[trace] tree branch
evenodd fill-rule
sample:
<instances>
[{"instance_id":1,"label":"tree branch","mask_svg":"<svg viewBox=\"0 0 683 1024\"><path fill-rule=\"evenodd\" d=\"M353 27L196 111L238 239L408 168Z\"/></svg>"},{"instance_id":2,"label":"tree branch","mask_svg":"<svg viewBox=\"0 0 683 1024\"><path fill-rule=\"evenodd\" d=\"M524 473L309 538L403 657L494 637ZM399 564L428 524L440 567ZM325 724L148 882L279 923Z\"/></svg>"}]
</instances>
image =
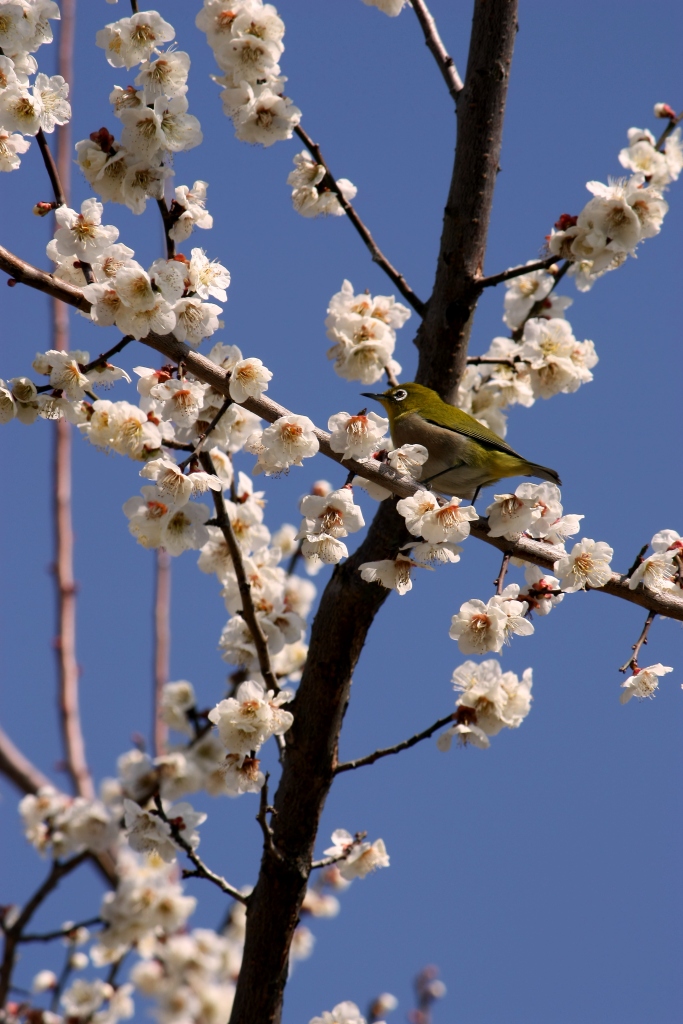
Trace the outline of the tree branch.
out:
<instances>
[{"instance_id":1,"label":"tree branch","mask_svg":"<svg viewBox=\"0 0 683 1024\"><path fill-rule=\"evenodd\" d=\"M466 365L467 350L474 312L482 289L482 273L492 204L501 148L506 98L516 29L517 0L476 0L464 87L459 97L457 111L457 142L453 172L446 206L433 292L416 338L420 355L416 381L433 388L446 399L453 396Z\"/></svg>"},{"instance_id":2,"label":"tree branch","mask_svg":"<svg viewBox=\"0 0 683 1024\"><path fill-rule=\"evenodd\" d=\"M24 794L35 794L40 788L52 785L51 781L36 767L25 756L14 744L8 736L0 726L0 772L7 778Z\"/></svg>"},{"instance_id":3,"label":"tree branch","mask_svg":"<svg viewBox=\"0 0 683 1024\"><path fill-rule=\"evenodd\" d=\"M184 851L196 868L194 872L183 870L183 877L199 877L210 881L228 895L246 905L249 898L237 889L229 884L223 877L217 874L207 867L199 856L182 834L181 830L169 819L164 810L160 797L156 795L155 799L156 811L160 818L169 825L174 842Z\"/></svg>"},{"instance_id":4,"label":"tree branch","mask_svg":"<svg viewBox=\"0 0 683 1024\"><path fill-rule=\"evenodd\" d=\"M334 771L335 775L371 764L384 757L395 754L412 747L425 739L429 738L442 727L453 721L455 715L452 713L438 720L425 730L391 747L379 749L364 757L350 761L338 764Z\"/></svg>"},{"instance_id":5,"label":"tree branch","mask_svg":"<svg viewBox=\"0 0 683 1024\"><path fill-rule=\"evenodd\" d=\"M312 141L303 128L299 125L294 130L296 135L300 138L315 160L319 164L325 169L325 178L322 184L327 185L336 195L340 204L371 254L373 262L377 263L392 281L400 293L420 316L425 316L425 304L417 297L404 278L389 261L380 249L369 230L365 225L350 202L345 198L336 180L330 171L318 145Z\"/></svg>"},{"instance_id":6,"label":"tree branch","mask_svg":"<svg viewBox=\"0 0 683 1024\"><path fill-rule=\"evenodd\" d=\"M21 943L46 942L61 938L69 938L75 934L80 928L87 928L97 924L103 924L102 919L98 916L73 924L68 927L45 933L27 934L22 935L18 941Z\"/></svg>"},{"instance_id":7,"label":"tree branch","mask_svg":"<svg viewBox=\"0 0 683 1024\"><path fill-rule=\"evenodd\" d=\"M633 654L625 664L620 667L619 671L624 673L631 669L635 673L638 668L638 656L643 645L647 644L648 640L648 634L656 615L655 611L650 611L645 622L644 626L638 639L632 648Z\"/></svg>"},{"instance_id":8,"label":"tree branch","mask_svg":"<svg viewBox=\"0 0 683 1024\"><path fill-rule=\"evenodd\" d=\"M251 634L255 647L261 673L268 689L278 693L280 689L277 678L272 668L267 641L257 617L251 594L251 587L245 572L241 550L232 528L223 496L222 490L212 492L216 514L216 524L222 531L233 565L242 602L241 614ZM200 462L207 473L216 475L213 461L208 453L201 453Z\"/></svg>"},{"instance_id":9,"label":"tree branch","mask_svg":"<svg viewBox=\"0 0 683 1024\"><path fill-rule=\"evenodd\" d=\"M59 206L67 205L67 201L64 188L61 182L57 166L50 150L42 128L37 133L36 140L50 180L56 204Z\"/></svg>"},{"instance_id":10,"label":"tree branch","mask_svg":"<svg viewBox=\"0 0 683 1024\"><path fill-rule=\"evenodd\" d=\"M419 22L425 37L425 42L435 59L440 72L457 107L459 95L464 87L454 63L453 58L449 56L441 39L434 19L424 0L411 0L411 4Z\"/></svg>"},{"instance_id":11,"label":"tree branch","mask_svg":"<svg viewBox=\"0 0 683 1024\"><path fill-rule=\"evenodd\" d=\"M540 270L547 269L558 261L556 256L551 256L535 262L511 268L498 274L480 278L479 283L481 288L492 287L509 280Z\"/></svg>"},{"instance_id":12,"label":"tree branch","mask_svg":"<svg viewBox=\"0 0 683 1024\"><path fill-rule=\"evenodd\" d=\"M34 913L47 897L57 886L62 877L70 873L84 861L88 856L87 850L64 862L54 861L47 877L43 883L25 905L14 924L9 928L5 930L5 943L2 964L0 968L0 1009L5 1006L11 983L12 974L15 962L17 946L21 940L21 936L24 928L31 919Z\"/></svg>"}]
</instances>

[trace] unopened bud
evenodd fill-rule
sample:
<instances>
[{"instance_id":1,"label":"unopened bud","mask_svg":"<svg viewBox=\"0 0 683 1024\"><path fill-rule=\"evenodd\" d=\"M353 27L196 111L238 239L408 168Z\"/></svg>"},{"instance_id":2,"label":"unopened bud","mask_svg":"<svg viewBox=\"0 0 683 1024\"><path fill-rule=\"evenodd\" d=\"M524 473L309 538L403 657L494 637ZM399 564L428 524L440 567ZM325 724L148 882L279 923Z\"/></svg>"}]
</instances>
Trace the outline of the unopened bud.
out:
<instances>
[{"instance_id":1,"label":"unopened bud","mask_svg":"<svg viewBox=\"0 0 683 1024\"><path fill-rule=\"evenodd\" d=\"M41 993L47 991L56 987L58 979L55 973L49 970L42 970L35 975L32 985L32 991L35 993Z\"/></svg>"},{"instance_id":2,"label":"unopened bud","mask_svg":"<svg viewBox=\"0 0 683 1024\"><path fill-rule=\"evenodd\" d=\"M98 130L100 131L90 133L89 138L102 149L102 152L109 153L112 148L115 141L115 137L109 133L105 126Z\"/></svg>"},{"instance_id":3,"label":"unopened bud","mask_svg":"<svg viewBox=\"0 0 683 1024\"><path fill-rule=\"evenodd\" d=\"M332 492L332 486L327 480L317 480L312 486L310 494L321 497L326 497Z\"/></svg>"},{"instance_id":4,"label":"unopened bud","mask_svg":"<svg viewBox=\"0 0 683 1024\"><path fill-rule=\"evenodd\" d=\"M369 1012L371 1017L378 1020L396 1009L398 1005L398 1000L393 994L387 993L381 993L371 1004Z\"/></svg>"},{"instance_id":5,"label":"unopened bud","mask_svg":"<svg viewBox=\"0 0 683 1024\"><path fill-rule=\"evenodd\" d=\"M32 211L34 215L41 217L48 215L52 210L54 208L52 203L44 202L39 202L34 205Z\"/></svg>"},{"instance_id":6,"label":"unopened bud","mask_svg":"<svg viewBox=\"0 0 683 1024\"><path fill-rule=\"evenodd\" d=\"M88 954L79 951L72 954L69 961L71 969L78 971L85 969L88 965L89 961Z\"/></svg>"},{"instance_id":7,"label":"unopened bud","mask_svg":"<svg viewBox=\"0 0 683 1024\"><path fill-rule=\"evenodd\" d=\"M673 120L677 119L677 115L670 105L663 103L658 103L654 105L654 113L655 117Z\"/></svg>"},{"instance_id":8,"label":"unopened bud","mask_svg":"<svg viewBox=\"0 0 683 1024\"><path fill-rule=\"evenodd\" d=\"M554 224L555 228L560 231L565 231L577 224L578 217L564 213L563 213Z\"/></svg>"}]
</instances>

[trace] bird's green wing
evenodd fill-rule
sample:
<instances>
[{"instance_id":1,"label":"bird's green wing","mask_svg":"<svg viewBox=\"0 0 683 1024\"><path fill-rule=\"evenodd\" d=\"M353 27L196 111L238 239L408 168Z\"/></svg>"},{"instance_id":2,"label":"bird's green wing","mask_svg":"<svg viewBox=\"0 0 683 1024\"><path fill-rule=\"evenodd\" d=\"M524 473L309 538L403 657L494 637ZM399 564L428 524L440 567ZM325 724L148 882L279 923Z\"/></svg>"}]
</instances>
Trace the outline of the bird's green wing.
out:
<instances>
[{"instance_id":1,"label":"bird's green wing","mask_svg":"<svg viewBox=\"0 0 683 1024\"><path fill-rule=\"evenodd\" d=\"M428 416L424 417L427 421L439 427L446 428L470 438L491 449L500 451L521 458L518 453L496 434L467 413L442 401L439 410L440 423Z\"/></svg>"}]
</instances>

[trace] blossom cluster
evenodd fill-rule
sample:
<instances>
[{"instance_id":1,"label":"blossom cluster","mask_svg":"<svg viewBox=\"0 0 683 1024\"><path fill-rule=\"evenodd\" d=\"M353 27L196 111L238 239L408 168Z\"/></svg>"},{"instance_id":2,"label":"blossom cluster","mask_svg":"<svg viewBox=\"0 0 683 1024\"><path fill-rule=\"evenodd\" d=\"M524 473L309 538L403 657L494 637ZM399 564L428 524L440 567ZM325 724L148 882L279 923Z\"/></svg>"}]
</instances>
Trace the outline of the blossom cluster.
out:
<instances>
[{"instance_id":1,"label":"blossom cluster","mask_svg":"<svg viewBox=\"0 0 683 1024\"><path fill-rule=\"evenodd\" d=\"M29 149L31 137L35 137L39 132L52 133L57 125L67 124L71 117L71 108L68 100L69 86L61 75L50 76L38 71L38 64L33 54L44 44L53 41L51 21L61 18L58 6L53 0L13 0L3 4L0 22L0 171L10 172L19 168L22 155ZM32 84L28 81L35 76Z\"/></svg>"},{"instance_id":2,"label":"blossom cluster","mask_svg":"<svg viewBox=\"0 0 683 1024\"><path fill-rule=\"evenodd\" d=\"M282 74L278 62L284 49L282 41L285 27L274 6L259 0L206 0L196 17L196 25L204 33L223 74L213 78L222 87L221 98L225 114L233 120L236 137L242 141L269 146L279 140L290 139L301 118L301 112L283 92L286 79Z\"/></svg>"},{"instance_id":3,"label":"blossom cluster","mask_svg":"<svg viewBox=\"0 0 683 1024\"><path fill-rule=\"evenodd\" d=\"M437 745L441 751L448 751L454 736L463 744L470 744L484 749L490 746L489 737L497 735L503 728L518 728L529 712L531 704L532 670L527 668L520 679L514 672L503 672L498 661L490 660L478 663L466 661L453 672L453 688L461 694L456 703L456 723L438 737Z\"/></svg>"},{"instance_id":4,"label":"blossom cluster","mask_svg":"<svg viewBox=\"0 0 683 1024\"><path fill-rule=\"evenodd\" d=\"M287 183L292 186L292 202L295 210L305 217L311 218L323 215L343 216L346 212L328 179L326 168L314 160L307 151L303 150L293 158L295 169L288 174ZM356 188L347 178L338 178L336 184L344 199L350 202L358 192Z\"/></svg>"},{"instance_id":5,"label":"blossom cluster","mask_svg":"<svg viewBox=\"0 0 683 1024\"><path fill-rule=\"evenodd\" d=\"M334 343L328 352L328 358L334 360L334 368L338 375L347 380L358 380L365 384L371 384L377 381L387 369L394 375L401 373L401 367L393 358L396 341L396 330L402 326L411 315L411 311L392 296L372 296L368 293L354 295L352 283L344 279L341 290L332 297L327 311L328 315L325 322L328 338Z\"/></svg>"}]
</instances>

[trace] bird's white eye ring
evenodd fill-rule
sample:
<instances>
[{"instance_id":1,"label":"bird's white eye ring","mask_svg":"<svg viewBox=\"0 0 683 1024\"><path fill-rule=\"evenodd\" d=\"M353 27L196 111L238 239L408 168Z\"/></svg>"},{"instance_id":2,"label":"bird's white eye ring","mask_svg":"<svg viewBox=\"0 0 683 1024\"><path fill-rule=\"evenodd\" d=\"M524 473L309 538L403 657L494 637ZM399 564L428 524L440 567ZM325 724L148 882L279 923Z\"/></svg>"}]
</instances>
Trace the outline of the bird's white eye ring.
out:
<instances>
[{"instance_id":1,"label":"bird's white eye ring","mask_svg":"<svg viewBox=\"0 0 683 1024\"><path fill-rule=\"evenodd\" d=\"M393 398L398 401L402 401L406 398L408 394L405 389L397 389L393 394Z\"/></svg>"}]
</instances>

